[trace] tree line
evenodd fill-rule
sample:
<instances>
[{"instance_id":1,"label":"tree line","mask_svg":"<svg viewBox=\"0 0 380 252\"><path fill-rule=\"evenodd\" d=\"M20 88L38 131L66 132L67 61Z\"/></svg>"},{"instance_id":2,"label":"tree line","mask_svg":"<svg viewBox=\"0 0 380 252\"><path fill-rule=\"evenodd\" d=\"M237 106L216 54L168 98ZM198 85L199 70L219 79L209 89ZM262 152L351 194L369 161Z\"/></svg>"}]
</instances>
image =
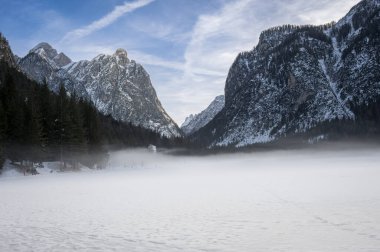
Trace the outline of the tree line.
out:
<instances>
[{"instance_id":1,"label":"tree line","mask_svg":"<svg viewBox=\"0 0 380 252\"><path fill-rule=\"evenodd\" d=\"M145 146L152 144L165 147L177 146L183 143L184 139L178 138L168 139L155 132L142 127L114 120L112 117L100 114L92 102L79 98L74 94L69 94L62 84L57 94L50 91L46 83L42 85L31 80L18 70L11 67L5 62L0 62L0 170L6 158L17 164L30 166L46 161L62 161L63 169L69 168L76 169L79 163L92 167L102 167L106 159L108 150L119 148Z\"/></svg>"},{"instance_id":2,"label":"tree line","mask_svg":"<svg viewBox=\"0 0 380 252\"><path fill-rule=\"evenodd\" d=\"M293 33L291 32L306 31L323 32L328 29L333 28L336 24L335 22L331 22L323 25L294 25L288 24L280 26L273 27L268 29L264 31L260 34L260 41L265 37L270 36L279 32L283 33L284 32Z\"/></svg>"}]
</instances>

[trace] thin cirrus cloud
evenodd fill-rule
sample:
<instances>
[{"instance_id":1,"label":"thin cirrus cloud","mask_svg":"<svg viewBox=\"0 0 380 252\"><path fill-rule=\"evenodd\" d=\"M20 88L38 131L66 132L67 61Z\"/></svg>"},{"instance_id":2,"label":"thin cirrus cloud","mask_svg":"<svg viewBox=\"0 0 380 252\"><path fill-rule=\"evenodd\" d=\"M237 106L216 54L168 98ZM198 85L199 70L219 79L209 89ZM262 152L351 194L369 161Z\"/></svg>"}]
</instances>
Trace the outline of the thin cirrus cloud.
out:
<instances>
[{"instance_id":1,"label":"thin cirrus cloud","mask_svg":"<svg viewBox=\"0 0 380 252\"><path fill-rule=\"evenodd\" d=\"M133 12L135 10L143 7L149 4L156 0L137 0L133 2L126 2L122 5L116 6L111 12L99 19L86 26L68 32L63 38L61 42L71 41L82 38L91 34L110 25L127 13Z\"/></svg>"},{"instance_id":2,"label":"thin cirrus cloud","mask_svg":"<svg viewBox=\"0 0 380 252\"><path fill-rule=\"evenodd\" d=\"M131 50L133 51L129 51L129 54L133 56L133 58L137 58L140 63L152 66L154 66L166 69L178 71L183 71L184 69L184 65L182 62L171 60L166 60L160 57L159 57L149 54L144 53L140 51Z\"/></svg>"}]
</instances>

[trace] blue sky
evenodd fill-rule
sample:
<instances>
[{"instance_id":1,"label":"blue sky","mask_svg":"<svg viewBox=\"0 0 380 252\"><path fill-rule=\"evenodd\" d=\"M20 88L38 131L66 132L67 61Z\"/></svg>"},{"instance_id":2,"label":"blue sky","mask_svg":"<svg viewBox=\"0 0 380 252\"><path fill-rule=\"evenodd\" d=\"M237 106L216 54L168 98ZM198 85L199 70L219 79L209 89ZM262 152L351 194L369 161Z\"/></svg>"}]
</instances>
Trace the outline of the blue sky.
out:
<instances>
[{"instance_id":1,"label":"blue sky","mask_svg":"<svg viewBox=\"0 0 380 252\"><path fill-rule=\"evenodd\" d=\"M126 49L130 58L142 64L150 74L152 82L165 109L178 124L182 123L187 115L200 112L218 95L224 93L224 85L229 68L239 52L249 50L256 45L261 31L273 26L285 24L323 24L340 18L360 0L80 0L67 0L63 1L51 0L0 0L0 30L8 39L14 52L22 57L33 47L40 42L48 42L59 51L63 52L75 61L92 58L101 53L111 54L118 48Z\"/></svg>"}]
</instances>

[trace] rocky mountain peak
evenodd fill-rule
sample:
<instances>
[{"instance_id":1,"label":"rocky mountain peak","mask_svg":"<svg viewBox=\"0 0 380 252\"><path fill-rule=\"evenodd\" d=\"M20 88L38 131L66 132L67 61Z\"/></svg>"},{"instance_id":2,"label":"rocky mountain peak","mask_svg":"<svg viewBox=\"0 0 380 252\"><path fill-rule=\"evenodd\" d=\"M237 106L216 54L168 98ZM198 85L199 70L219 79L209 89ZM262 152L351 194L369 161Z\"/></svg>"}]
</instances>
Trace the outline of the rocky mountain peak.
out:
<instances>
[{"instance_id":1,"label":"rocky mountain peak","mask_svg":"<svg viewBox=\"0 0 380 252\"><path fill-rule=\"evenodd\" d=\"M58 54L57 50L53 48L50 44L46 42L42 42L37 45L29 51L29 54L36 54L42 57L52 61L55 63L56 67L62 67L72 62L72 60L62 52Z\"/></svg>"},{"instance_id":2,"label":"rocky mountain peak","mask_svg":"<svg viewBox=\"0 0 380 252\"><path fill-rule=\"evenodd\" d=\"M29 53L35 53L40 54L45 53L49 59L52 59L58 55L57 50L54 49L51 45L46 42L41 42L43 43L40 43L30 50Z\"/></svg>"},{"instance_id":3,"label":"rocky mountain peak","mask_svg":"<svg viewBox=\"0 0 380 252\"><path fill-rule=\"evenodd\" d=\"M116 60L119 65L123 67L132 62L128 59L128 55L126 50L121 48L120 48L116 50L116 52L111 56L117 59Z\"/></svg>"},{"instance_id":4,"label":"rocky mountain peak","mask_svg":"<svg viewBox=\"0 0 380 252\"><path fill-rule=\"evenodd\" d=\"M118 48L114 54L116 56L123 57L127 58L128 55L126 50L122 48Z\"/></svg>"}]
</instances>

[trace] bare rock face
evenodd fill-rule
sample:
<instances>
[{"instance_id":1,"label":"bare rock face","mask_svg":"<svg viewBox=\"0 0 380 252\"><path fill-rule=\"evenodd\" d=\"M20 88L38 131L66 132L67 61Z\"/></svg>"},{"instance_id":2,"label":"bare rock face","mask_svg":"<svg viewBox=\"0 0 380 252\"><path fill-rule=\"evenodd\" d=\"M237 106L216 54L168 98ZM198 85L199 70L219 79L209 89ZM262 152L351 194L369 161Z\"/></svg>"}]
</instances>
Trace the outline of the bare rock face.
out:
<instances>
[{"instance_id":1,"label":"bare rock face","mask_svg":"<svg viewBox=\"0 0 380 252\"><path fill-rule=\"evenodd\" d=\"M128 55L126 50L122 48L118 48L114 54L116 56L122 57L124 58L128 58Z\"/></svg>"},{"instance_id":2,"label":"bare rock face","mask_svg":"<svg viewBox=\"0 0 380 252\"><path fill-rule=\"evenodd\" d=\"M90 61L82 61L68 65L61 70L82 85L90 98L102 113L112 115L115 119L133 123L159 132L163 135L169 137L177 137L182 136L177 126L165 111L162 106L151 83L149 75L142 66L133 60L129 61L126 50L118 49L112 56L108 55L100 55Z\"/></svg>"},{"instance_id":3,"label":"bare rock face","mask_svg":"<svg viewBox=\"0 0 380 252\"><path fill-rule=\"evenodd\" d=\"M86 99L90 99L95 105L99 111L106 115L111 115L114 119L132 123L158 132L167 137L180 137L182 133L176 124L165 111L162 106L151 83L149 75L142 66L133 60L129 60L127 53L124 49L117 49L113 55L99 55L90 61L85 60L77 62L72 62L67 56L62 53L58 54L56 50L46 43L41 43L34 48L23 58L19 62L20 68L31 78L41 83L47 82L51 90L58 91L60 83L63 83L68 91Z\"/></svg>"},{"instance_id":4,"label":"bare rock face","mask_svg":"<svg viewBox=\"0 0 380 252\"><path fill-rule=\"evenodd\" d=\"M70 58L68 57L63 53L60 53L54 57L53 60L57 65L57 66L62 67L72 62Z\"/></svg>"},{"instance_id":5,"label":"bare rock face","mask_svg":"<svg viewBox=\"0 0 380 252\"><path fill-rule=\"evenodd\" d=\"M225 107L207 125L194 134L194 139L202 141L209 146L225 146L232 145L237 147L272 141L290 134L305 132L322 123L334 120L344 120L353 121L358 117L357 108L363 105L369 105L380 98L380 0L363 0L357 5L342 19L337 23L333 23L321 26L293 26L287 25L270 29L261 34L258 45L251 51L240 53L231 67L225 84Z\"/></svg>"}]
</instances>

